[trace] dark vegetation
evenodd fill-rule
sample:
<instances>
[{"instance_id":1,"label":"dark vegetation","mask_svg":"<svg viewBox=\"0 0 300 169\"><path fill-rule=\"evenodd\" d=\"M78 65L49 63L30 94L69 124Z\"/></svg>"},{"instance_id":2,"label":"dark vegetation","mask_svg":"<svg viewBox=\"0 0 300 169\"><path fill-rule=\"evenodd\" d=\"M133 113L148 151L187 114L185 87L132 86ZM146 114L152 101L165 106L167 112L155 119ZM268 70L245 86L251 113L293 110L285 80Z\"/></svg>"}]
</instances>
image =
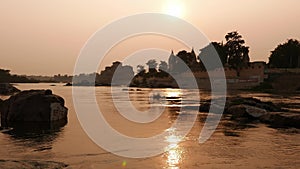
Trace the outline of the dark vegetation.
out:
<instances>
[{"instance_id":1,"label":"dark vegetation","mask_svg":"<svg viewBox=\"0 0 300 169\"><path fill-rule=\"evenodd\" d=\"M38 82L38 81L30 79L25 76L13 75L10 74L10 70L8 70L0 69L0 83L29 83Z\"/></svg>"},{"instance_id":2,"label":"dark vegetation","mask_svg":"<svg viewBox=\"0 0 300 169\"><path fill-rule=\"evenodd\" d=\"M270 67L279 68L300 68L300 42L297 40L293 39L289 39L288 41L283 44L279 44L272 52L271 50L271 55L269 58L269 65Z\"/></svg>"},{"instance_id":3,"label":"dark vegetation","mask_svg":"<svg viewBox=\"0 0 300 169\"><path fill-rule=\"evenodd\" d=\"M146 71L143 65L138 65L137 69L138 71L137 76L156 77L166 77L168 76L166 72L177 73L183 73L188 71L188 67L192 72L211 70L222 67L227 67L235 69L237 71L237 75L239 76L239 72L242 67L247 67L250 61L249 54L249 47L245 45L245 41L242 37L237 31L234 31L229 33L225 36L226 42L225 44L218 42L213 42L208 45L200 50L200 53L197 57L194 51L188 52L184 50L177 53L177 55L174 55L173 50L169 59L169 65L166 61L161 61L157 70L158 63L154 60L149 60L146 64L148 67L148 71ZM216 61L214 60L210 61L210 58L212 58L212 55L217 55L221 61L222 65L217 65L209 62ZM207 62L206 66L210 66L205 68L203 60Z\"/></svg>"},{"instance_id":4,"label":"dark vegetation","mask_svg":"<svg viewBox=\"0 0 300 169\"><path fill-rule=\"evenodd\" d=\"M199 60L204 60L212 56L213 47L215 49L223 65L221 66L225 67L234 68L237 72L237 76L239 76L240 69L248 66L250 60L249 55L249 47L245 45L245 41L242 37L237 31L235 31L228 33L225 37L226 41L225 45L223 42L213 42L211 43L206 47L200 50L200 52L199 57L198 55ZM219 67L212 67L209 69L214 69Z\"/></svg>"}]
</instances>

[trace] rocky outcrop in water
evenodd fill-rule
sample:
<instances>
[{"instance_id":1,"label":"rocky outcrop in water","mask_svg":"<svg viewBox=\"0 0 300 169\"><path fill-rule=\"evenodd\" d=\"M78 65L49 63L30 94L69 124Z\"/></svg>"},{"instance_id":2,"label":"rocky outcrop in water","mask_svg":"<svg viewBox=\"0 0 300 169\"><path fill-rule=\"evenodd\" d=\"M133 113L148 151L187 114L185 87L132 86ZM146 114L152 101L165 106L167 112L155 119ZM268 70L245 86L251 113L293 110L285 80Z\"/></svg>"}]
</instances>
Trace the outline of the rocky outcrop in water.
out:
<instances>
[{"instance_id":1,"label":"rocky outcrop in water","mask_svg":"<svg viewBox=\"0 0 300 169\"><path fill-rule=\"evenodd\" d=\"M52 94L52 90L30 90L26 91L23 91L17 94L12 96L8 100L3 101L2 105L0 109L1 113L1 127L12 127L20 123L46 123L55 122L63 120L67 120L67 113L68 109L64 105L64 100L62 97Z\"/></svg>"},{"instance_id":2,"label":"rocky outcrop in water","mask_svg":"<svg viewBox=\"0 0 300 169\"><path fill-rule=\"evenodd\" d=\"M11 95L20 91L20 90L15 87L12 85L8 83L0 83L0 95Z\"/></svg>"},{"instance_id":3,"label":"rocky outcrop in water","mask_svg":"<svg viewBox=\"0 0 300 169\"><path fill-rule=\"evenodd\" d=\"M228 114L231 115L231 119L236 121L243 122L257 121L257 120L261 122L266 123L274 127L291 127L300 128L300 113L293 112L289 112L270 102L264 102L258 99L253 98L231 97L226 98L226 103L224 109L224 114ZM216 100L216 103L211 103L211 100L202 101L200 106L199 111L204 112L208 112L211 105L216 106L218 105L218 100Z\"/></svg>"},{"instance_id":4,"label":"rocky outcrop in water","mask_svg":"<svg viewBox=\"0 0 300 169\"><path fill-rule=\"evenodd\" d=\"M254 119L260 117L268 112L264 109L252 106L241 104L243 105L235 105L231 106L227 109L226 113L228 113L232 115L232 119L241 119L245 118L250 119Z\"/></svg>"},{"instance_id":5,"label":"rocky outcrop in water","mask_svg":"<svg viewBox=\"0 0 300 169\"><path fill-rule=\"evenodd\" d=\"M284 112L271 112L264 109L246 105L234 105L236 106L231 106L226 112L232 115L231 119L242 121L249 120L258 120L265 123L269 124L273 127L291 127L300 128L300 113Z\"/></svg>"},{"instance_id":6,"label":"rocky outcrop in water","mask_svg":"<svg viewBox=\"0 0 300 169\"><path fill-rule=\"evenodd\" d=\"M300 128L300 115L299 113L283 112L269 112L259 117L259 120L268 124L269 124L274 127L291 127Z\"/></svg>"},{"instance_id":7,"label":"rocky outcrop in water","mask_svg":"<svg viewBox=\"0 0 300 169\"><path fill-rule=\"evenodd\" d=\"M231 107L235 105L241 105L241 104L250 106L262 109L266 109L264 110L272 112L279 111L285 111L280 108L280 107L276 105L271 102L264 102L260 100L255 98L251 98L233 97L228 97L226 103L226 105L225 110L226 110Z\"/></svg>"}]
</instances>

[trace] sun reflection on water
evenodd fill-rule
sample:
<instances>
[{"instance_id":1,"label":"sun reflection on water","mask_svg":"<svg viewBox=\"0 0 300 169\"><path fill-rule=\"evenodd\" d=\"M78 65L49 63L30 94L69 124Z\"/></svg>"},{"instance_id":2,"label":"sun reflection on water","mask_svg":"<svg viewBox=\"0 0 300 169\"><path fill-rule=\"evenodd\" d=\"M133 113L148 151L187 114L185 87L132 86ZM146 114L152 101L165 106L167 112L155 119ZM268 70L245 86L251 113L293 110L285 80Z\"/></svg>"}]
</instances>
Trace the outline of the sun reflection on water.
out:
<instances>
[{"instance_id":1,"label":"sun reflection on water","mask_svg":"<svg viewBox=\"0 0 300 169\"><path fill-rule=\"evenodd\" d=\"M181 97L182 93L180 89L167 89L165 92L166 97Z\"/></svg>"},{"instance_id":2,"label":"sun reflection on water","mask_svg":"<svg viewBox=\"0 0 300 169\"><path fill-rule=\"evenodd\" d=\"M171 129L167 129L168 133L169 131L169 136L167 136L165 141L169 143L169 145L165 148L165 152L166 162L168 167L166 168L171 169L177 169L181 168L179 167L182 161L182 157L183 153L182 146L181 148L178 144L182 139L182 137L176 135L176 129L172 128Z\"/></svg>"}]
</instances>

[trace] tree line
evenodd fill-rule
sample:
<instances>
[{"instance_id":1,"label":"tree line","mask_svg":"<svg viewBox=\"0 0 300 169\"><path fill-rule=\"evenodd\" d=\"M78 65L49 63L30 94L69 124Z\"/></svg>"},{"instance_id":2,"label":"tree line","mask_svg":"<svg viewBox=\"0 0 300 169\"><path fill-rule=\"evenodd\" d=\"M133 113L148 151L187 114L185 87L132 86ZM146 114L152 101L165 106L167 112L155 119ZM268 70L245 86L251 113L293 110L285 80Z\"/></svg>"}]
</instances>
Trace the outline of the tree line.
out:
<instances>
[{"instance_id":1,"label":"tree line","mask_svg":"<svg viewBox=\"0 0 300 169\"><path fill-rule=\"evenodd\" d=\"M0 83L29 83L38 82L38 81L30 79L25 76L13 75L10 73L10 70L0 69Z\"/></svg>"},{"instance_id":2,"label":"tree line","mask_svg":"<svg viewBox=\"0 0 300 169\"><path fill-rule=\"evenodd\" d=\"M166 77L170 75L167 72L177 73L181 73L186 71L188 66L193 72L200 71L204 71L219 68L215 66L205 67L202 61L212 56L212 51L216 51L220 60L222 64L221 66L231 68L236 70L238 76L241 69L245 67L249 66L250 60L249 51L250 47L245 45L245 41L242 36L237 31L233 31L225 34L225 42L212 42L208 45L200 50L197 57L193 49L191 52L183 51L178 52L176 56L172 51L168 64L166 61L160 61L160 63L153 59L149 60L146 64L148 66L148 70L142 65L137 65L137 75L140 76L153 77L151 76ZM295 39L289 39L282 44L279 44L271 53L269 57L269 61L267 65L270 68L300 68L300 42ZM10 74L10 70L0 69L0 83L8 82L12 83L33 82L38 82L38 80L34 80L29 78L25 76L13 75ZM186 67L182 66L183 65L178 60L182 60ZM69 80L73 77L67 77ZM59 75L57 78L61 78Z\"/></svg>"},{"instance_id":3,"label":"tree line","mask_svg":"<svg viewBox=\"0 0 300 169\"><path fill-rule=\"evenodd\" d=\"M192 49L192 52L182 51L178 52L178 54L173 56L181 59L192 71L202 71L215 69L219 66L227 67L236 70L238 76L241 69L249 66L250 60L249 51L250 47L245 45L245 41L242 36L237 31L233 31L225 34L225 42L212 42L208 45L200 50L197 57ZM300 42L295 39L288 39L286 43L280 44L271 52L267 66L271 68L300 68ZM167 71L170 72L175 71L175 73L181 73L187 71L181 68L180 63L178 65L175 57L175 61L171 59L173 51L169 59L169 63L161 60L159 65L156 60L152 59L145 64L148 66L148 72L142 64L137 66L138 75L145 76L167 76L165 72ZM205 67L202 61L206 59L207 60L213 55L213 51L216 51L220 60L223 65L214 65L209 67Z\"/></svg>"}]
</instances>

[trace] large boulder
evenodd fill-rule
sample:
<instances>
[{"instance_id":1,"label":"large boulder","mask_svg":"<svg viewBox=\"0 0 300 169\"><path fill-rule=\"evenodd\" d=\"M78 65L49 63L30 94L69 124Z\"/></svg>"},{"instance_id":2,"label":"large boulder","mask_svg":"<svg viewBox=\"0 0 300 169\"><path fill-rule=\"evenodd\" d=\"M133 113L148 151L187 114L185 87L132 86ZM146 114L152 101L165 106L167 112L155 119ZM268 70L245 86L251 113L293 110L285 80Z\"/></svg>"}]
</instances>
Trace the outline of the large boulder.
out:
<instances>
[{"instance_id":1,"label":"large boulder","mask_svg":"<svg viewBox=\"0 0 300 169\"><path fill-rule=\"evenodd\" d=\"M0 110L1 112L1 127L12 127L20 123L36 123L40 122L42 123L49 122L53 122L63 120L67 120L67 113L68 109L64 105L64 100L62 97L52 94L52 90L30 90L26 91L23 91L17 94L10 97L9 99L5 100Z\"/></svg>"},{"instance_id":2,"label":"large boulder","mask_svg":"<svg viewBox=\"0 0 300 169\"><path fill-rule=\"evenodd\" d=\"M20 90L15 87L12 85L8 83L0 83L0 95L11 95L20 91Z\"/></svg>"}]
</instances>

